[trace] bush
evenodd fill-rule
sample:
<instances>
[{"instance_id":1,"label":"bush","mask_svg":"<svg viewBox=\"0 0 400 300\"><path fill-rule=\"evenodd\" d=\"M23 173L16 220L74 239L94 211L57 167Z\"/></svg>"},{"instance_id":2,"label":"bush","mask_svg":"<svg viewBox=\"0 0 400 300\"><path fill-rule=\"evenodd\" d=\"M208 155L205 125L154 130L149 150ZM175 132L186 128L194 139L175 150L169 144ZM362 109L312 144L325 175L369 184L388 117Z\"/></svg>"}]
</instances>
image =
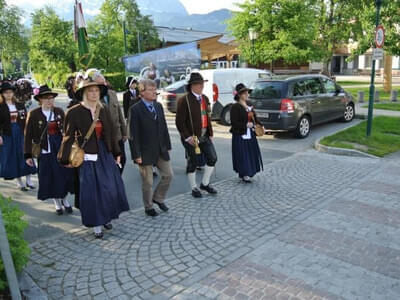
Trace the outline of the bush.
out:
<instances>
[{"instance_id":1,"label":"bush","mask_svg":"<svg viewBox=\"0 0 400 300\"><path fill-rule=\"evenodd\" d=\"M4 198L0 193L0 206L2 213L3 221L5 226L10 247L11 253L16 271L20 273L26 264L27 264L30 252L30 249L27 242L23 239L24 230L29 223L21 218L24 214L17 206L12 204L11 199ZM3 262L0 255L0 292L4 291L7 287L7 280L4 267Z\"/></svg>"},{"instance_id":2,"label":"bush","mask_svg":"<svg viewBox=\"0 0 400 300\"><path fill-rule=\"evenodd\" d=\"M111 85L115 91L123 91L126 89L125 84L125 73L123 72L119 72L121 73L108 73L104 74L104 75Z\"/></svg>"}]
</instances>

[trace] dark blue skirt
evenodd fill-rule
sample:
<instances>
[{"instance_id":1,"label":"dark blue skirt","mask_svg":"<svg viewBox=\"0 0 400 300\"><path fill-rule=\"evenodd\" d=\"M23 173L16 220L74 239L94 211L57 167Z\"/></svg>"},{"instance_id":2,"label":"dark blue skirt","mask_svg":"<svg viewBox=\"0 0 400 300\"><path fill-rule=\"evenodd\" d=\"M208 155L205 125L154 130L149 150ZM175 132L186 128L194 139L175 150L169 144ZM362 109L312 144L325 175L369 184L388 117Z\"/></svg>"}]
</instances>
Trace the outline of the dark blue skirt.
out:
<instances>
[{"instance_id":1,"label":"dark blue skirt","mask_svg":"<svg viewBox=\"0 0 400 300\"><path fill-rule=\"evenodd\" d=\"M41 154L38 160L38 174L39 184L38 195L38 199L43 200L54 198L63 198L67 195L68 191L69 175L72 171L60 165L57 160L57 154L59 150L63 136L59 135L49 135L49 143L51 152L47 154Z\"/></svg>"},{"instance_id":2,"label":"dark blue skirt","mask_svg":"<svg viewBox=\"0 0 400 300\"><path fill-rule=\"evenodd\" d=\"M9 180L36 173L36 167L31 167L26 164L23 151L24 144L24 140L23 133L18 123L11 123L12 134L11 136L3 135L3 145L0 149L0 177Z\"/></svg>"},{"instance_id":3,"label":"dark blue skirt","mask_svg":"<svg viewBox=\"0 0 400 300\"><path fill-rule=\"evenodd\" d=\"M97 161L85 161L80 168L80 193L79 202L83 225L87 227L101 226L108 223L112 220L118 218L121 213L129 210L127 199L123 182L118 168L112 155L107 150L103 141L99 139L98 144L99 148Z\"/></svg>"},{"instance_id":4,"label":"dark blue skirt","mask_svg":"<svg viewBox=\"0 0 400 300\"><path fill-rule=\"evenodd\" d=\"M234 171L238 173L241 178L245 176L251 177L260 171L263 167L262 158L258 142L255 135L253 131L251 131L251 139L245 140L240 136L242 135L234 134L232 136L232 155L233 167Z\"/></svg>"}]
</instances>

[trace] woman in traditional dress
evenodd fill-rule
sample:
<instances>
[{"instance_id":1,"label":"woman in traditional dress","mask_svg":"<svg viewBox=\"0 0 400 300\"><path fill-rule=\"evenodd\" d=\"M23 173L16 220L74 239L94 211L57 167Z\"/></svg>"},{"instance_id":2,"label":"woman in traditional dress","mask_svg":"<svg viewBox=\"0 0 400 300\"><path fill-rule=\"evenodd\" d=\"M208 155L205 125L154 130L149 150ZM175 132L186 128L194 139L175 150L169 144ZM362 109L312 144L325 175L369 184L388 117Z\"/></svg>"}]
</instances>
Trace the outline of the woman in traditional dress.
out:
<instances>
[{"instance_id":1,"label":"woman in traditional dress","mask_svg":"<svg viewBox=\"0 0 400 300\"><path fill-rule=\"evenodd\" d=\"M0 177L9 180L16 179L19 188L23 191L28 191L28 189L35 189L31 179L31 175L36 173L36 168L34 165L30 166L27 165L24 158L24 131L27 112L24 103L18 102L14 95L15 87L8 82L4 82L0 87L0 147ZM26 176L26 182L24 183L21 177Z\"/></svg>"},{"instance_id":2,"label":"woman in traditional dress","mask_svg":"<svg viewBox=\"0 0 400 300\"><path fill-rule=\"evenodd\" d=\"M34 165L32 151L33 145L36 144L40 146L40 152L38 158L38 171L39 185L37 198L41 200L53 199L57 215L63 215L63 206L68 214L73 212L72 208L66 197L69 190L69 179L72 175L71 170L60 165L57 160L57 156L62 140L62 128L64 120L64 113L62 109L54 106L54 99L58 94L53 92L47 85L39 86L38 94L34 96L35 100L39 101L39 107L29 112L26 125L25 134L25 145L24 150L26 162L30 167Z\"/></svg>"},{"instance_id":3,"label":"woman in traditional dress","mask_svg":"<svg viewBox=\"0 0 400 300\"><path fill-rule=\"evenodd\" d=\"M102 226L106 229L112 229L111 221L119 217L120 213L129 210L124 185L118 167L121 152L114 134L109 111L101 104L100 100L107 92L107 86L98 83L86 74L84 80L80 82L75 96L81 102L68 110L65 121L65 134L58 158L63 165L70 165L69 159L72 145L76 139L85 152L84 160L79 170L80 191L79 202L83 225L94 229L95 238L103 238ZM84 139L94 123L95 128L83 145Z\"/></svg>"},{"instance_id":4,"label":"woman in traditional dress","mask_svg":"<svg viewBox=\"0 0 400 300\"><path fill-rule=\"evenodd\" d=\"M232 140L232 158L234 171L238 173L240 178L247 183L251 182L251 178L263 168L261 154L254 130L255 124L260 124L252 107L247 104L250 90L243 84L241 83L235 86L235 94L234 99L236 103L232 105L230 112Z\"/></svg>"}]
</instances>

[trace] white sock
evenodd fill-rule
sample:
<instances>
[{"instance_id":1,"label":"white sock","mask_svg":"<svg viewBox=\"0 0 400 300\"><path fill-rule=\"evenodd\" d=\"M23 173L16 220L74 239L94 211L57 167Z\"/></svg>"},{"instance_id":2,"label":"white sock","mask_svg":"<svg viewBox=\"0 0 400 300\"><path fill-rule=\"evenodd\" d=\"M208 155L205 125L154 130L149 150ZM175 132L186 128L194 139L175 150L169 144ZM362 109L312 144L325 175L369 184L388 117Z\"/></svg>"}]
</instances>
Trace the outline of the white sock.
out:
<instances>
[{"instance_id":1,"label":"white sock","mask_svg":"<svg viewBox=\"0 0 400 300\"><path fill-rule=\"evenodd\" d=\"M207 165L206 164L205 168L202 181L202 184L206 186L209 184L210 180L210 178L214 169L215 168Z\"/></svg>"},{"instance_id":2,"label":"white sock","mask_svg":"<svg viewBox=\"0 0 400 300\"><path fill-rule=\"evenodd\" d=\"M71 206L69 202L66 198L62 198L64 199L59 199L61 200L63 205L66 207L70 207Z\"/></svg>"},{"instance_id":3,"label":"white sock","mask_svg":"<svg viewBox=\"0 0 400 300\"><path fill-rule=\"evenodd\" d=\"M60 199L53 199L53 200L56 210L62 209L62 205Z\"/></svg>"},{"instance_id":4,"label":"white sock","mask_svg":"<svg viewBox=\"0 0 400 300\"><path fill-rule=\"evenodd\" d=\"M25 187L25 185L20 177L18 178L17 179L17 183L19 188L24 187Z\"/></svg>"},{"instance_id":5,"label":"white sock","mask_svg":"<svg viewBox=\"0 0 400 300\"><path fill-rule=\"evenodd\" d=\"M196 181L196 172L192 172L194 173L187 173L188 178L190 186L192 190L196 188L197 188Z\"/></svg>"},{"instance_id":6,"label":"white sock","mask_svg":"<svg viewBox=\"0 0 400 300\"><path fill-rule=\"evenodd\" d=\"M96 233L97 234L102 232L101 226L95 226L94 228L93 226L94 233Z\"/></svg>"},{"instance_id":7,"label":"white sock","mask_svg":"<svg viewBox=\"0 0 400 300\"><path fill-rule=\"evenodd\" d=\"M30 186L34 186L33 185L31 178L31 175L26 175L26 184Z\"/></svg>"}]
</instances>

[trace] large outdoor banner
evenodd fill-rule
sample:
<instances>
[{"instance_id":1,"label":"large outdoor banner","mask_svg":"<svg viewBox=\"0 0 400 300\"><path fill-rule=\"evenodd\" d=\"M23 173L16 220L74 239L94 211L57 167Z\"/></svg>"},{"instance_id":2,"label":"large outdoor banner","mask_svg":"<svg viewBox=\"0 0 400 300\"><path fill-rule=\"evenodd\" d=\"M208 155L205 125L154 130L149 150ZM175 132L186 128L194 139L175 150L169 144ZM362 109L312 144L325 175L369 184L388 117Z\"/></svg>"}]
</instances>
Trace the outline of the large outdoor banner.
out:
<instances>
[{"instance_id":1,"label":"large outdoor banner","mask_svg":"<svg viewBox=\"0 0 400 300\"><path fill-rule=\"evenodd\" d=\"M180 76L185 74L188 67L192 69L200 69L201 61L201 54L196 42L190 42L192 43L187 43L151 51L135 55L123 57L123 62L127 73L143 74L143 71L149 68L153 64L162 77L166 70L176 78L179 78Z\"/></svg>"}]
</instances>

